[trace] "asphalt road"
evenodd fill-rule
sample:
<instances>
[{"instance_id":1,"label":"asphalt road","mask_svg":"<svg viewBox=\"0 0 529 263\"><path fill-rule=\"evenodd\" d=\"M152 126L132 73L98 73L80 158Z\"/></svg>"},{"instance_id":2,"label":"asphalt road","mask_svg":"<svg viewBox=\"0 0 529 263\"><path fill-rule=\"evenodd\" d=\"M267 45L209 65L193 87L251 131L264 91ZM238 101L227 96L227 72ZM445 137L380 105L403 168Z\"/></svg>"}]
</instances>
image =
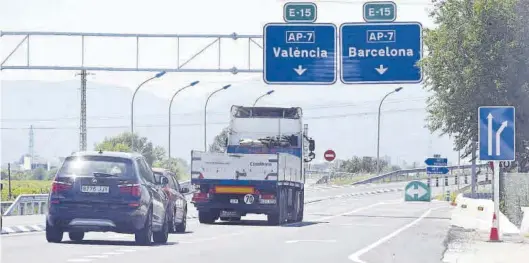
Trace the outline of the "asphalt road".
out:
<instances>
[{"instance_id":1,"label":"asphalt road","mask_svg":"<svg viewBox=\"0 0 529 263\"><path fill-rule=\"evenodd\" d=\"M254 263L309 262L379 262L404 263L417 262L421 263L440 262L445 248L443 242L449 227L449 205L445 202L415 203L403 202L403 192L388 192L375 194L344 197L316 202L307 205L304 222L281 226L266 226L264 216L253 215L246 217L239 223L227 223L219 222L214 225L200 225L196 219L190 219L188 223L188 232L184 234L172 234L167 245L148 247L135 246L132 235L108 233L88 233L83 242L75 243L69 241L66 235L63 244L47 244L43 232L6 235L1 236L2 248L1 258L3 263L37 262L126 262L130 263L151 262L250 262ZM337 195L343 195L345 191L350 193L370 191L368 187L330 189L323 191L307 191L307 199Z\"/></svg>"}]
</instances>

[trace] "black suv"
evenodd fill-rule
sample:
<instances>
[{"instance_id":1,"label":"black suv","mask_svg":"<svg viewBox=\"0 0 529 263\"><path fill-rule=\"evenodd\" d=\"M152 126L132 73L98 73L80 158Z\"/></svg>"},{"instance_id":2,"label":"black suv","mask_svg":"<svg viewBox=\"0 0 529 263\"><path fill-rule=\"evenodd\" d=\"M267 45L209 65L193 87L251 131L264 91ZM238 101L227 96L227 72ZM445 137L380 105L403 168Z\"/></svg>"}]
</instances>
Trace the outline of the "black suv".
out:
<instances>
[{"instance_id":1,"label":"black suv","mask_svg":"<svg viewBox=\"0 0 529 263\"><path fill-rule=\"evenodd\" d=\"M84 233L92 231L101 232L111 232L135 234L135 242L142 245L150 245L152 240L157 243L166 243L168 238L169 213L167 213L164 205L168 202L167 197L161 187L156 184L152 170L141 155L136 153L110 152L79 152L67 157L57 173L53 182L49 199L49 211L46 222L46 237L48 241L57 243L62 241L64 231L69 233L71 241L81 241L84 237Z\"/></svg>"}]
</instances>

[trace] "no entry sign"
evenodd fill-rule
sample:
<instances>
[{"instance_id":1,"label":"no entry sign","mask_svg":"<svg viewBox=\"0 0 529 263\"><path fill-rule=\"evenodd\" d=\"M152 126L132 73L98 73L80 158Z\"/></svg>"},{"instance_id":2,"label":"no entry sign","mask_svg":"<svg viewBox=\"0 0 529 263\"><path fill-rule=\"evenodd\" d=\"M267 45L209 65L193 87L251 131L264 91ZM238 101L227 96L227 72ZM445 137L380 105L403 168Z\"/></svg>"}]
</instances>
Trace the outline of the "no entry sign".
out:
<instances>
[{"instance_id":1,"label":"no entry sign","mask_svg":"<svg viewBox=\"0 0 529 263\"><path fill-rule=\"evenodd\" d=\"M329 161L333 161L336 157L336 155L334 151L329 149L330 150L325 151L324 156L325 160L331 162Z\"/></svg>"}]
</instances>

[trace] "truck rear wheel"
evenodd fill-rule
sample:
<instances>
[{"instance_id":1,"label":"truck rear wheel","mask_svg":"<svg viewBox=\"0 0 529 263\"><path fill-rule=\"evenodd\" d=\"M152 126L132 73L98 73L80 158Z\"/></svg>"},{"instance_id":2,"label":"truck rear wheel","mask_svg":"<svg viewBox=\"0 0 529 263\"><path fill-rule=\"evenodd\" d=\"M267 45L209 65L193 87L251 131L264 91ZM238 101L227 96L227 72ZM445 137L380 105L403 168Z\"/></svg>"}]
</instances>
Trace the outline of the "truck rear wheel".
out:
<instances>
[{"instance_id":1,"label":"truck rear wheel","mask_svg":"<svg viewBox=\"0 0 529 263\"><path fill-rule=\"evenodd\" d=\"M277 214L267 214L267 221L269 225L279 225L279 215Z\"/></svg>"},{"instance_id":2,"label":"truck rear wheel","mask_svg":"<svg viewBox=\"0 0 529 263\"><path fill-rule=\"evenodd\" d=\"M300 204L299 210L297 216L297 222L301 222L303 221L304 207L304 191L301 191L299 197L299 206Z\"/></svg>"},{"instance_id":3,"label":"truck rear wheel","mask_svg":"<svg viewBox=\"0 0 529 263\"><path fill-rule=\"evenodd\" d=\"M216 217L212 212L206 211L199 211L198 218L199 216L199 222L205 224L212 224L215 222L216 218Z\"/></svg>"}]
</instances>

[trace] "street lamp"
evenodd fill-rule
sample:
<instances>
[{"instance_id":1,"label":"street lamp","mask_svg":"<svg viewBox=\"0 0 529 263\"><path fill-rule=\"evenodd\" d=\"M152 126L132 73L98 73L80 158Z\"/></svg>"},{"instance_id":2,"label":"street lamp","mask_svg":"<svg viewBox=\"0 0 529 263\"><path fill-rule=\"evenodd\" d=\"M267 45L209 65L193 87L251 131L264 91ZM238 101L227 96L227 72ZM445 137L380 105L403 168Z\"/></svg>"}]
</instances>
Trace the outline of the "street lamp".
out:
<instances>
[{"instance_id":1,"label":"street lamp","mask_svg":"<svg viewBox=\"0 0 529 263\"><path fill-rule=\"evenodd\" d=\"M216 90L209 95L206 101L204 108L204 152L208 151L207 150L207 127L206 123L207 119L207 107L209 100L212 96L218 92L228 89L231 85L231 84L227 85L226 85L221 88L217 90Z\"/></svg>"},{"instance_id":2,"label":"street lamp","mask_svg":"<svg viewBox=\"0 0 529 263\"><path fill-rule=\"evenodd\" d=\"M256 104L261 98L263 98L265 96L270 95L275 91L273 90L271 90L266 93L258 97L255 101L253 105L254 108Z\"/></svg>"},{"instance_id":3,"label":"street lamp","mask_svg":"<svg viewBox=\"0 0 529 263\"><path fill-rule=\"evenodd\" d=\"M169 126L168 127L168 155L169 161L171 158L171 113L172 115L171 110L173 102L174 99L176 95L185 89L189 87L195 86L195 85L199 83L199 81L196 81L192 82L188 85L179 89L175 92L171 98L168 111L169 112L168 121Z\"/></svg>"},{"instance_id":4,"label":"street lamp","mask_svg":"<svg viewBox=\"0 0 529 263\"><path fill-rule=\"evenodd\" d=\"M134 101L136 94L141 87L148 82L156 78L160 78L167 72L163 71L156 74L156 75L146 80L139 85L134 91L131 103L131 150L134 151Z\"/></svg>"},{"instance_id":5,"label":"street lamp","mask_svg":"<svg viewBox=\"0 0 529 263\"><path fill-rule=\"evenodd\" d=\"M394 90L386 94L382 99L379 105L378 112L378 117L377 136L377 175L380 175L380 155L379 157L380 149L380 123L381 107L384 100L390 95L394 93L398 92L403 89L403 87L399 87Z\"/></svg>"}]
</instances>

